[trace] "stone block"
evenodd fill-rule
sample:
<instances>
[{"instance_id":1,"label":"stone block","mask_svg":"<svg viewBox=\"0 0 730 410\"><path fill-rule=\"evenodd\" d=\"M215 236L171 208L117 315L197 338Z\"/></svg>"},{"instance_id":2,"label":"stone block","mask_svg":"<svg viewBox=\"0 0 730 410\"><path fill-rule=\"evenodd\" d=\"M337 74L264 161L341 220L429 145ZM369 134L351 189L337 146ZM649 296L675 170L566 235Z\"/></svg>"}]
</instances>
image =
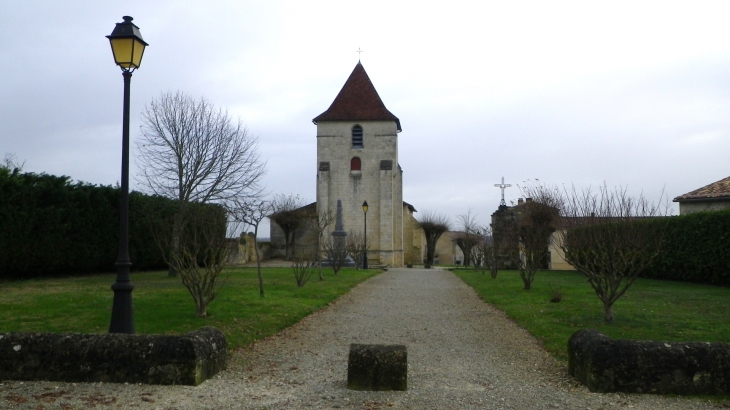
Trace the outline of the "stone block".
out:
<instances>
[{"instance_id":1,"label":"stone block","mask_svg":"<svg viewBox=\"0 0 730 410\"><path fill-rule=\"evenodd\" d=\"M580 330L572 335L568 343L569 365L569 373L585 385L593 392L619 392L688 395L730 395L730 344L724 343L639 341L612 339L594 330Z\"/></svg>"},{"instance_id":2,"label":"stone block","mask_svg":"<svg viewBox=\"0 0 730 410\"><path fill-rule=\"evenodd\" d=\"M228 354L226 338L221 331L212 327L206 327L183 335L95 334L20 333L0 333L0 380L40 380L74 382L97 382L198 385L226 367Z\"/></svg>"},{"instance_id":3,"label":"stone block","mask_svg":"<svg viewBox=\"0 0 730 410\"><path fill-rule=\"evenodd\" d=\"M348 388L354 390L379 391L388 391L392 390L401 391L407 390L407 348L403 345L379 345L351 344L348 365Z\"/></svg>"}]
</instances>

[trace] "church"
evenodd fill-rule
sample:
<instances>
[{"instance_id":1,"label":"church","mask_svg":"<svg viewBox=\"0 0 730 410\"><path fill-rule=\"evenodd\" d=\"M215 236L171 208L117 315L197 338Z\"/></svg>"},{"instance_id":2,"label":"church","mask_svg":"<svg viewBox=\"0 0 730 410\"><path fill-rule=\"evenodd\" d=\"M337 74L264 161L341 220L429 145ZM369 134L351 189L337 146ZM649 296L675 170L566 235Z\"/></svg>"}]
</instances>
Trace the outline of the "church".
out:
<instances>
[{"instance_id":1,"label":"church","mask_svg":"<svg viewBox=\"0 0 730 410\"><path fill-rule=\"evenodd\" d=\"M425 239L413 215L416 210L413 206L403 201L403 172L398 161L398 135L402 130L400 120L386 108L362 65L359 61L329 108L312 120L316 126L317 150L316 173L317 177L316 202L307 206L315 206L317 213L330 212L335 215L338 199L342 204L342 218L345 232L363 232L367 222L368 264L397 267L422 262ZM271 227L271 241L273 256L281 256L280 250L286 245L281 228L272 220ZM306 246L316 239L310 232L298 232L298 246ZM367 212L362 211L364 202L368 203ZM333 223L328 229L331 234L335 227Z\"/></svg>"}]
</instances>

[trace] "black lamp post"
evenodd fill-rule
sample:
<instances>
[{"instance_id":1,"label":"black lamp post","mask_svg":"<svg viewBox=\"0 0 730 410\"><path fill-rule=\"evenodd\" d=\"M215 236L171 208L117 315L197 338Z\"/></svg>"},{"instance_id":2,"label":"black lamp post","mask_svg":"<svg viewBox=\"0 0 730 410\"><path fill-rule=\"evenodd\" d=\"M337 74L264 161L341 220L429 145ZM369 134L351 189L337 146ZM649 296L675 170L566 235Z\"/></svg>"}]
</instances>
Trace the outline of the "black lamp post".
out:
<instances>
[{"instance_id":1,"label":"black lamp post","mask_svg":"<svg viewBox=\"0 0 730 410\"><path fill-rule=\"evenodd\" d=\"M368 269L367 245L367 216L368 206L367 201L363 201L362 207L364 214L364 246L363 263L363 267L364 269Z\"/></svg>"},{"instance_id":2,"label":"black lamp post","mask_svg":"<svg viewBox=\"0 0 730 410\"><path fill-rule=\"evenodd\" d=\"M145 47L148 45L142 38L138 27L132 23L133 18L125 15L122 23L117 23L111 35L105 37L109 39L114 56L115 62L122 70L124 85L123 120L121 185L120 200L120 225L119 252L116 264L117 270L117 276L116 281L111 287L114 292L114 296L109 333L135 333L132 303L132 293L134 286L131 282L129 273L131 265L128 246L129 160L129 124L130 84L133 70L139 68Z\"/></svg>"}]
</instances>

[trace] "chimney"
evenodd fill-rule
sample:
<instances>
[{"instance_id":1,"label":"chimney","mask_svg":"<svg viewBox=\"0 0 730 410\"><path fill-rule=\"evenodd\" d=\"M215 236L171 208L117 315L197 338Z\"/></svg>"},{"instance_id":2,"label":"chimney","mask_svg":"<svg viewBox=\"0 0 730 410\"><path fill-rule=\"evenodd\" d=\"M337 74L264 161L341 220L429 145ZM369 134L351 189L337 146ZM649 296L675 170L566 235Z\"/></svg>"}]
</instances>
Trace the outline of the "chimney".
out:
<instances>
[{"instance_id":1,"label":"chimney","mask_svg":"<svg viewBox=\"0 0 730 410\"><path fill-rule=\"evenodd\" d=\"M522 205L523 203L524 202L522 198L518 198L518 205Z\"/></svg>"},{"instance_id":2,"label":"chimney","mask_svg":"<svg viewBox=\"0 0 730 410\"><path fill-rule=\"evenodd\" d=\"M532 202L532 198L526 198L526 200L525 198L526 202Z\"/></svg>"}]
</instances>

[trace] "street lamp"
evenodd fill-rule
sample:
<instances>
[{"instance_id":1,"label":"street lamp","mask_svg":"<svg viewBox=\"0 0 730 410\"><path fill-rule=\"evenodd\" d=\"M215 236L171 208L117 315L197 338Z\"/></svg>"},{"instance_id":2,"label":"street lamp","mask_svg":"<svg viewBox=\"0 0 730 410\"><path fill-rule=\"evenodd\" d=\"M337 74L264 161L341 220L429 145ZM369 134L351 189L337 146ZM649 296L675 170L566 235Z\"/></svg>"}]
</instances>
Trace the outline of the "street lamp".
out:
<instances>
[{"instance_id":1,"label":"street lamp","mask_svg":"<svg viewBox=\"0 0 730 410\"><path fill-rule=\"evenodd\" d=\"M368 269L367 245L367 216L368 206L367 201L363 201L362 207L364 214L364 246L363 263L363 267L364 269Z\"/></svg>"},{"instance_id":2,"label":"street lamp","mask_svg":"<svg viewBox=\"0 0 730 410\"><path fill-rule=\"evenodd\" d=\"M120 200L120 225L119 252L116 264L117 270L116 282L111 287L114 292L114 296L109 333L135 333L132 304L132 293L134 286L131 282L129 273L131 265L128 246L129 162L129 124L130 84L133 71L140 66L145 47L148 45L142 38L138 27L132 23L133 18L125 15L122 23L117 23L111 35L108 36L116 64L122 69L124 85L123 120L121 185Z\"/></svg>"}]
</instances>

